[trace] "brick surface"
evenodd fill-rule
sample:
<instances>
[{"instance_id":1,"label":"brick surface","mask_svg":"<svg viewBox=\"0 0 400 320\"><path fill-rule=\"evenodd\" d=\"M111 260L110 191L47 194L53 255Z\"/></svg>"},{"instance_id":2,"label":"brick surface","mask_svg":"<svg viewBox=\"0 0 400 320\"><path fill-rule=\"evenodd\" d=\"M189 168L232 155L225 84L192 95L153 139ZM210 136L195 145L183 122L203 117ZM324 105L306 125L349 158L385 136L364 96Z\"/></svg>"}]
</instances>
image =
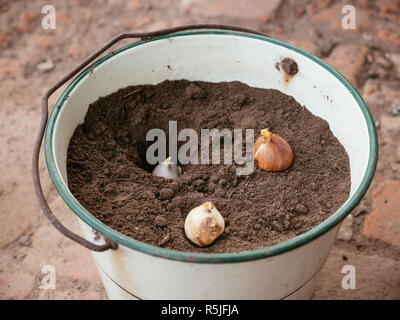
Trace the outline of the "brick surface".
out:
<instances>
[{"instance_id":1,"label":"brick surface","mask_svg":"<svg viewBox=\"0 0 400 320\"><path fill-rule=\"evenodd\" d=\"M398 89L393 86L393 81L383 81L375 79L368 79L365 83L362 91L362 95L365 101L370 107L374 108L378 106L382 106L382 116L390 116L389 110L392 105L396 105L400 103L400 93Z\"/></svg>"},{"instance_id":2,"label":"brick surface","mask_svg":"<svg viewBox=\"0 0 400 320\"><path fill-rule=\"evenodd\" d=\"M397 86L396 88L390 80L387 84L386 81L382 86L381 90L382 90L383 95L384 95L387 102L399 104L400 100L400 92Z\"/></svg>"},{"instance_id":3,"label":"brick surface","mask_svg":"<svg viewBox=\"0 0 400 320\"><path fill-rule=\"evenodd\" d=\"M334 248L331 253L326 263L319 274L313 299L396 299L400 299L400 262L388 258L384 258L377 255L368 256L342 249ZM355 266L356 286L355 290L349 289L345 290L342 286L342 280L345 275L341 272L343 267L347 265Z\"/></svg>"},{"instance_id":4,"label":"brick surface","mask_svg":"<svg viewBox=\"0 0 400 320\"><path fill-rule=\"evenodd\" d=\"M400 142L397 147L397 161L400 161Z\"/></svg>"},{"instance_id":5,"label":"brick surface","mask_svg":"<svg viewBox=\"0 0 400 320\"><path fill-rule=\"evenodd\" d=\"M39 206L33 190L33 184L30 178L31 174L30 157L33 144L33 137L36 131L37 121L39 121L39 115L35 113L19 110L13 110L8 113L3 107L0 111L0 118L8 118L8 124L0 123L0 144L3 146L0 149L0 174L1 178L0 191L0 225L3 226L0 233L0 248L5 246L11 243L17 239L23 234L32 230L38 220L39 214L38 210ZM51 183L49 180L44 180L43 187L46 192L50 189ZM13 129L10 131L9 124ZM45 168L42 166L42 173Z\"/></svg>"},{"instance_id":6,"label":"brick surface","mask_svg":"<svg viewBox=\"0 0 400 320\"><path fill-rule=\"evenodd\" d=\"M397 72L398 77L400 77L400 53L392 53L391 55L391 59L394 64L394 66Z\"/></svg>"},{"instance_id":7,"label":"brick surface","mask_svg":"<svg viewBox=\"0 0 400 320\"><path fill-rule=\"evenodd\" d=\"M5 48L9 47L12 41L12 35L7 33L0 33L0 47Z\"/></svg>"},{"instance_id":8,"label":"brick surface","mask_svg":"<svg viewBox=\"0 0 400 320\"><path fill-rule=\"evenodd\" d=\"M241 0L186 0L182 2L183 9L195 14L199 14L210 17L225 16L232 18L254 19L258 21L267 21L274 17L275 13L282 1L283 0L255 0L251 1L251 5L249 5L249 1Z\"/></svg>"},{"instance_id":9,"label":"brick surface","mask_svg":"<svg viewBox=\"0 0 400 320\"><path fill-rule=\"evenodd\" d=\"M382 129L386 130L387 131L399 132L400 130L400 116L393 116L384 114L384 115L381 116L381 121L380 119Z\"/></svg>"},{"instance_id":10,"label":"brick surface","mask_svg":"<svg viewBox=\"0 0 400 320\"><path fill-rule=\"evenodd\" d=\"M36 270L41 270L42 266L50 264L54 266L58 276L85 281L92 281L98 279L98 273L92 255L90 251L77 244L64 236L45 219L43 223L36 231L32 238L32 250L36 254L30 254L24 259L24 264L34 266ZM48 203L59 219L73 231L80 234L80 227L77 219L74 213L68 207L60 196L57 196L55 190L52 195L56 197ZM57 255L50 255L49 252L57 252Z\"/></svg>"},{"instance_id":11,"label":"brick surface","mask_svg":"<svg viewBox=\"0 0 400 320\"><path fill-rule=\"evenodd\" d=\"M377 239L392 245L400 246L400 181L391 181L380 184L374 191L373 196L373 211L369 214L364 223L364 235L370 238Z\"/></svg>"},{"instance_id":12,"label":"brick surface","mask_svg":"<svg viewBox=\"0 0 400 320\"><path fill-rule=\"evenodd\" d=\"M395 46L400 46L400 31L397 24L389 23L382 23L382 24L379 28L377 35L378 39L384 42L389 43Z\"/></svg>"},{"instance_id":13,"label":"brick surface","mask_svg":"<svg viewBox=\"0 0 400 320\"><path fill-rule=\"evenodd\" d=\"M291 44L307 51L310 53L315 55L318 51L317 45L314 42L307 40L299 38L294 38L287 41Z\"/></svg>"},{"instance_id":14,"label":"brick surface","mask_svg":"<svg viewBox=\"0 0 400 320\"><path fill-rule=\"evenodd\" d=\"M398 0L380 0L378 8L379 8L379 14L383 17L390 19L394 21L398 20L399 15L400 17L400 1Z\"/></svg>"},{"instance_id":15,"label":"brick surface","mask_svg":"<svg viewBox=\"0 0 400 320\"><path fill-rule=\"evenodd\" d=\"M22 69L19 61L15 59L7 59L3 58L2 60L0 57L0 79L12 78L16 79L15 78L22 75Z\"/></svg>"},{"instance_id":16,"label":"brick surface","mask_svg":"<svg viewBox=\"0 0 400 320\"><path fill-rule=\"evenodd\" d=\"M25 298L30 295L34 286L35 282L35 278L31 275L27 274L6 274L0 273L0 299L21 299Z\"/></svg>"},{"instance_id":17,"label":"brick surface","mask_svg":"<svg viewBox=\"0 0 400 320\"><path fill-rule=\"evenodd\" d=\"M33 38L34 41L36 45L43 48L48 49L54 46L54 37L50 35L35 35Z\"/></svg>"},{"instance_id":18,"label":"brick surface","mask_svg":"<svg viewBox=\"0 0 400 320\"><path fill-rule=\"evenodd\" d=\"M84 281L67 279L58 277L56 284L56 289L41 290L37 289L36 292L36 299L41 300L103 300L108 298L103 288L101 283L86 282Z\"/></svg>"},{"instance_id":19,"label":"brick surface","mask_svg":"<svg viewBox=\"0 0 400 320\"><path fill-rule=\"evenodd\" d=\"M382 103L384 99L383 92L382 94L381 87L381 82L373 79L368 79L365 83L362 92L362 96L366 103L372 103L370 104L377 103Z\"/></svg>"},{"instance_id":20,"label":"brick surface","mask_svg":"<svg viewBox=\"0 0 400 320\"><path fill-rule=\"evenodd\" d=\"M36 200L32 192L33 189L32 184L26 184L26 176L19 176L2 185L2 193L0 196L1 205L4 206L0 215L0 226L8 226L0 231L0 247L3 247L11 243L17 239L32 228L37 219L37 214L33 214L31 209L26 207L28 204L33 207L37 207ZM23 198L24 202L20 202Z\"/></svg>"},{"instance_id":21,"label":"brick surface","mask_svg":"<svg viewBox=\"0 0 400 320\"><path fill-rule=\"evenodd\" d=\"M370 29L372 25L371 24L371 12L367 11L356 7L356 30L348 29L344 30L342 27L342 19L346 15L342 14L342 10L343 6L348 5L348 1L342 1L326 9L319 13L314 16L314 20L328 25L332 28L336 30L342 30L345 32L351 32Z\"/></svg>"},{"instance_id":22,"label":"brick surface","mask_svg":"<svg viewBox=\"0 0 400 320\"><path fill-rule=\"evenodd\" d=\"M329 57L324 60L331 65L344 75L353 85L357 85L357 80L359 79L366 56L369 50L367 46L361 46L353 44L343 44L336 47Z\"/></svg>"}]
</instances>

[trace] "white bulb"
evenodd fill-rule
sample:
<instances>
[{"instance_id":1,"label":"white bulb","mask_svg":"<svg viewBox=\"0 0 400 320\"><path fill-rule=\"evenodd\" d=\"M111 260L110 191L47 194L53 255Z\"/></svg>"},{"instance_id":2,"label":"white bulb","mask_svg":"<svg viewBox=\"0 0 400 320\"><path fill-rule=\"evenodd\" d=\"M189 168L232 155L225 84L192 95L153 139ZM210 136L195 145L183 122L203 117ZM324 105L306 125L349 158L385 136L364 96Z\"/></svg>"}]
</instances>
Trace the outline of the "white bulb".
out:
<instances>
[{"instance_id":1,"label":"white bulb","mask_svg":"<svg viewBox=\"0 0 400 320\"><path fill-rule=\"evenodd\" d=\"M211 202L207 202L191 210L187 216L185 222L185 233L188 239L189 239L194 243L201 247L207 246L214 242L220 235L224 232L225 224L223 217Z\"/></svg>"},{"instance_id":2,"label":"white bulb","mask_svg":"<svg viewBox=\"0 0 400 320\"><path fill-rule=\"evenodd\" d=\"M179 165L171 163L171 156L164 161L156 166L153 170L152 174L156 176L163 177L167 179L174 179L180 176L181 174L181 169Z\"/></svg>"}]
</instances>

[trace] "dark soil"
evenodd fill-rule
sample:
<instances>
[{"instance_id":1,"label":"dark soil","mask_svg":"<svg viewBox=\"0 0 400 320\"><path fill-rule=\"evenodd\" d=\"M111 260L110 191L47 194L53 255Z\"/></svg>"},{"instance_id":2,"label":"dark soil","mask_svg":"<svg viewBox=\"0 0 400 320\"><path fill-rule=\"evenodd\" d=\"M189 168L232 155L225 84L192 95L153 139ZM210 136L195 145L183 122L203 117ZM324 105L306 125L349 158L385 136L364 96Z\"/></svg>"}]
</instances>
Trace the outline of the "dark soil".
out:
<instances>
[{"instance_id":1,"label":"dark soil","mask_svg":"<svg viewBox=\"0 0 400 320\"><path fill-rule=\"evenodd\" d=\"M166 81L156 86L149 85L129 87L102 98L90 105L84 124L78 126L70 142L67 161L69 188L80 203L97 218L114 229L138 240L154 245L177 250L213 253L234 252L256 249L282 242L311 229L325 220L341 206L348 197L350 189L349 159L343 147L333 135L327 122L313 115L293 98L276 90L252 88L239 82L220 83L179 81ZM168 123L171 119L178 122L178 129L193 128L198 132L202 129L237 129L254 128L256 139L261 129L268 128L288 141L294 152L294 163L287 171L269 173L256 168L249 176L236 176L234 165L187 165L182 167L183 175L175 180L169 180L151 175L153 167L147 164L145 157L147 148L152 142L146 143L146 133L153 128L162 128L168 135ZM212 201L225 219L226 231L208 248L197 248L185 238L183 226L189 210L207 201Z\"/></svg>"}]
</instances>

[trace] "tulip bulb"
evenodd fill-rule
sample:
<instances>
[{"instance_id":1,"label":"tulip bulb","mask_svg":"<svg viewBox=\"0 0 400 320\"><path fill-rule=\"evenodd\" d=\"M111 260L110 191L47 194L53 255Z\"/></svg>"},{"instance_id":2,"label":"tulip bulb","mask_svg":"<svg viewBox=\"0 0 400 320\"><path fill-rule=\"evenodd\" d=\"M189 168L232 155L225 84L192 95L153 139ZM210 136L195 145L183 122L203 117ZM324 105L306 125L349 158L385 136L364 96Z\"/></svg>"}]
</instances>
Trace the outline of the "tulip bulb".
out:
<instances>
[{"instance_id":1,"label":"tulip bulb","mask_svg":"<svg viewBox=\"0 0 400 320\"><path fill-rule=\"evenodd\" d=\"M190 211L186 218L184 227L187 238L194 243L201 247L207 246L214 242L224 231L225 227L225 223L223 218L219 212L211 202L206 202Z\"/></svg>"},{"instance_id":2,"label":"tulip bulb","mask_svg":"<svg viewBox=\"0 0 400 320\"><path fill-rule=\"evenodd\" d=\"M261 130L261 135L256 141L254 147L254 159L258 167L263 170L270 171L281 171L285 170L290 167L293 161L293 152L291 147L287 141L283 138L276 134L271 133L268 129L263 129L265 130Z\"/></svg>"},{"instance_id":3,"label":"tulip bulb","mask_svg":"<svg viewBox=\"0 0 400 320\"><path fill-rule=\"evenodd\" d=\"M152 174L156 176L163 177L167 179L174 179L180 176L181 174L181 170L180 166L171 162L171 156L164 161L156 166L153 171Z\"/></svg>"}]
</instances>

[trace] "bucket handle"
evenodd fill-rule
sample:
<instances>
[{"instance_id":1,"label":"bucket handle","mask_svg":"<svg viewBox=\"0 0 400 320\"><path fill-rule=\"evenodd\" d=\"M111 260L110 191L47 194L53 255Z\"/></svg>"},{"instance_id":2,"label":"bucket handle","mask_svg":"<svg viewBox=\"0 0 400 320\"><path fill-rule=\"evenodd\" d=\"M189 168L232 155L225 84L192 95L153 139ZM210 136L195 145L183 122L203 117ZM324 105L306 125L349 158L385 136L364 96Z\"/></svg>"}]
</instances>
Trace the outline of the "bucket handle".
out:
<instances>
[{"instance_id":1,"label":"bucket handle","mask_svg":"<svg viewBox=\"0 0 400 320\"><path fill-rule=\"evenodd\" d=\"M45 198L41 184L39 173L39 156L40 150L48 120L48 98L59 88L74 76L95 59L120 40L130 38L136 38L142 40L148 40L154 37L186 30L213 29L217 29L242 32L266 36L265 34L252 30L235 26L231 26L214 24L200 24L198 25L189 25L165 29L157 31L140 33L123 33L114 37L107 42L100 48L89 56L79 65L55 84L54 86L47 91L42 99L42 117L38 133L34 144L32 162L32 173L34 186L36 195L39 201L40 206L43 212L53 225L65 236L90 250L100 252L110 249L115 250L118 248L118 244L103 235L105 243L101 245L94 244L73 232L64 226L53 214Z\"/></svg>"}]
</instances>

